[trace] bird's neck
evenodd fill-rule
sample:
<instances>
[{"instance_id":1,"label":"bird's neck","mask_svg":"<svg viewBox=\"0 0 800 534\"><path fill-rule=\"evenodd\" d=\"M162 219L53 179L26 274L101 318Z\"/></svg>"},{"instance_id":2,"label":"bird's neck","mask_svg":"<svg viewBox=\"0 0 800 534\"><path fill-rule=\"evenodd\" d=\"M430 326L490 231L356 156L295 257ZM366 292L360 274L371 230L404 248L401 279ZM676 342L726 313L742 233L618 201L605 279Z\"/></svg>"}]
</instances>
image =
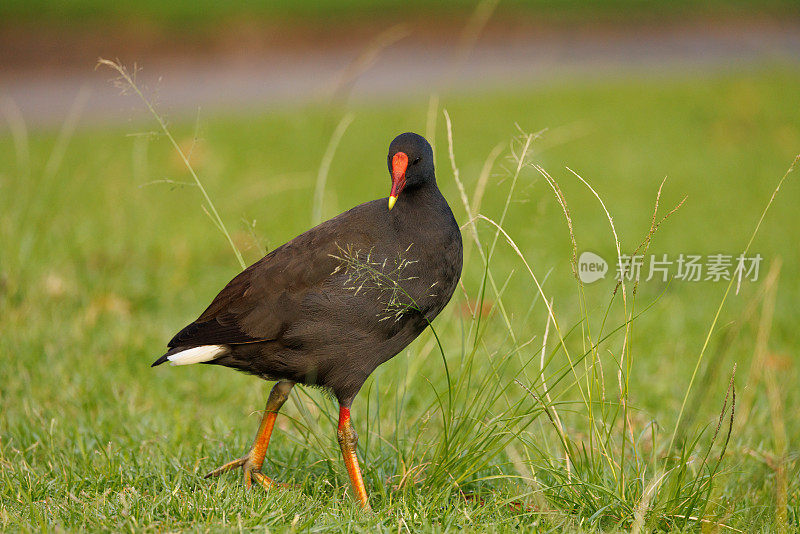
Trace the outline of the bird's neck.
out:
<instances>
[{"instance_id":1,"label":"bird's neck","mask_svg":"<svg viewBox=\"0 0 800 534\"><path fill-rule=\"evenodd\" d=\"M441 218L452 219L453 215L446 200L438 188L436 182L432 180L415 186L402 192L392 213L396 213L397 220L408 222L414 220L418 226L422 221L427 226Z\"/></svg>"},{"instance_id":2,"label":"bird's neck","mask_svg":"<svg viewBox=\"0 0 800 534\"><path fill-rule=\"evenodd\" d=\"M399 199L404 199L406 204L417 206L423 206L443 201L444 198L439 190L435 180L432 179L405 189Z\"/></svg>"}]
</instances>

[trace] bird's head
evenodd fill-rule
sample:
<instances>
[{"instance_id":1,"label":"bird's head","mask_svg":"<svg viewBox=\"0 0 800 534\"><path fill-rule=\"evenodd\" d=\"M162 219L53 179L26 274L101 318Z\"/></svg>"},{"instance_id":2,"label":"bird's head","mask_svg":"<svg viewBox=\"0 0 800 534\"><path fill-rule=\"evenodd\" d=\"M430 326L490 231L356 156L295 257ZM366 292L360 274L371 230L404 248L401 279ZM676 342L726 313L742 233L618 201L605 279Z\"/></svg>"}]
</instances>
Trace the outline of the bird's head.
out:
<instances>
[{"instance_id":1,"label":"bird's head","mask_svg":"<svg viewBox=\"0 0 800 534\"><path fill-rule=\"evenodd\" d=\"M390 144L387 160L392 183L388 206L391 210L400 194L406 189L411 189L430 182L435 182L435 177L432 148L425 138L415 133L407 132L396 137Z\"/></svg>"}]
</instances>

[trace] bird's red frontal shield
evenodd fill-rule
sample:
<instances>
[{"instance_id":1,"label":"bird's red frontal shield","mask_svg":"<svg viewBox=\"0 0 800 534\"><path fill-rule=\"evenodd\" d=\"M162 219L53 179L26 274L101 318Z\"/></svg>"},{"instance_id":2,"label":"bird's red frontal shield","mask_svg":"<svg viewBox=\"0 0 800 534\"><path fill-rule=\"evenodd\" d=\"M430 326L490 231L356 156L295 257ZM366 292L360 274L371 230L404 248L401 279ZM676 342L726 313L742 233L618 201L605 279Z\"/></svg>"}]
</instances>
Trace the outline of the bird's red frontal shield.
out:
<instances>
[{"instance_id":1,"label":"bird's red frontal shield","mask_svg":"<svg viewBox=\"0 0 800 534\"><path fill-rule=\"evenodd\" d=\"M392 186L388 202L389 210L392 209L399 195L405 186L405 177L408 164L408 156L403 152L397 152L392 159Z\"/></svg>"}]
</instances>

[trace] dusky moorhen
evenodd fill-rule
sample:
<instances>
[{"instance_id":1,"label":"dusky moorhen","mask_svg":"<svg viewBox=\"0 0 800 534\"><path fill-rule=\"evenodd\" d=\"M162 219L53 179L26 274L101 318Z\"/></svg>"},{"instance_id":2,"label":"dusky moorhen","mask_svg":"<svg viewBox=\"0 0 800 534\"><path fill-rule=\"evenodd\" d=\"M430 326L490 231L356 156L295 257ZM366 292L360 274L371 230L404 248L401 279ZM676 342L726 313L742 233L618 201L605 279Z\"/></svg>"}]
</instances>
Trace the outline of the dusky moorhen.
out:
<instances>
[{"instance_id":1,"label":"dusky moorhen","mask_svg":"<svg viewBox=\"0 0 800 534\"><path fill-rule=\"evenodd\" d=\"M422 136L407 132L395 138L389 146L388 163L392 183L390 197L363 203L311 229L279 247L240 273L222 290L198 319L177 333L168 344L168 351L153 363L153 367L168 361L174 365L205 363L231 367L278 383L271 390L256 437L248 454L209 473L208 478L242 466L245 484L250 487L253 479L267 489L276 483L260 472L277 415L296 382L330 389L340 403L338 439L355 495L362 506L368 507L368 500L356 454L357 435L350 421L350 404L367 378L379 365L395 356L415 339L444 308L456 288L462 269L462 241L459 227L445 198L436 185L432 147Z\"/></svg>"}]
</instances>

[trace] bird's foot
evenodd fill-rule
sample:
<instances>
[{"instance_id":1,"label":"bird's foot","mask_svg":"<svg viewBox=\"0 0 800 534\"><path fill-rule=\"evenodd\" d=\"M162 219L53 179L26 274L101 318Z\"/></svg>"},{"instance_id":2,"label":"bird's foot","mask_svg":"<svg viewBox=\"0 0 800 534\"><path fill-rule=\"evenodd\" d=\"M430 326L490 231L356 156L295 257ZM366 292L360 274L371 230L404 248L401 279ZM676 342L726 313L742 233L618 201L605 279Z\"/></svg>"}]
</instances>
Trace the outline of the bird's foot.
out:
<instances>
[{"instance_id":1,"label":"bird's foot","mask_svg":"<svg viewBox=\"0 0 800 534\"><path fill-rule=\"evenodd\" d=\"M243 457L229 462L212 471L205 475L206 479L219 476L224 473L239 467L243 468L243 477L244 483L247 488L251 487L254 481L267 490L276 487L291 487L290 485L277 482L260 472L262 467L252 461L250 454Z\"/></svg>"}]
</instances>

